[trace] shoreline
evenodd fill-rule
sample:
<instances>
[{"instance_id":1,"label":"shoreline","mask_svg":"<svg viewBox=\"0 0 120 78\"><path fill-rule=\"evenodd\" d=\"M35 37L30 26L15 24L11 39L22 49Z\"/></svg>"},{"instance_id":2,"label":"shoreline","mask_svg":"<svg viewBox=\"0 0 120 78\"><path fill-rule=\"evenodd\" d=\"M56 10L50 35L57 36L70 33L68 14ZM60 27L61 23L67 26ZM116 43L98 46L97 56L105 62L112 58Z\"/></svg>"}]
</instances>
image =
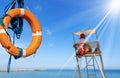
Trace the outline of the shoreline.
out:
<instances>
[{"instance_id":1,"label":"shoreline","mask_svg":"<svg viewBox=\"0 0 120 78\"><path fill-rule=\"evenodd\" d=\"M33 69L34 70L30 69L32 70L24 69L17 69L13 70L10 70L10 72L32 72L39 71L43 71L45 70ZM7 70L0 70L0 72L7 72Z\"/></svg>"}]
</instances>

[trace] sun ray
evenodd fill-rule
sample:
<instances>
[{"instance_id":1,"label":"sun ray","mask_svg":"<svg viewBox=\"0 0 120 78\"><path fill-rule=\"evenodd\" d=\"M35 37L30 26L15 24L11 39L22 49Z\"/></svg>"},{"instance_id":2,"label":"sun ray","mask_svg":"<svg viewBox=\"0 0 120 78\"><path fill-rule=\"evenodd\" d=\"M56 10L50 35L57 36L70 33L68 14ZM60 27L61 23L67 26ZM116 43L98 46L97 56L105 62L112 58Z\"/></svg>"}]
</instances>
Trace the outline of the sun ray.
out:
<instances>
[{"instance_id":1,"label":"sun ray","mask_svg":"<svg viewBox=\"0 0 120 78\"><path fill-rule=\"evenodd\" d=\"M110 22L111 22L111 18L106 18L106 20L104 20L103 24L101 26L98 30L99 38L100 41L104 35L104 34L106 31L108 27Z\"/></svg>"},{"instance_id":2,"label":"sun ray","mask_svg":"<svg viewBox=\"0 0 120 78\"><path fill-rule=\"evenodd\" d=\"M63 69L69 64L67 63L70 63L73 58L74 58L75 54L74 52L70 57L61 67L57 73L56 72L55 78L62 73Z\"/></svg>"},{"instance_id":3,"label":"sun ray","mask_svg":"<svg viewBox=\"0 0 120 78\"><path fill-rule=\"evenodd\" d=\"M95 29L99 29L101 26L101 25L105 20L108 16L110 14L111 10L109 10L105 15L95 27ZM88 35L86 39L88 40L91 36L91 35L92 34Z\"/></svg>"}]
</instances>

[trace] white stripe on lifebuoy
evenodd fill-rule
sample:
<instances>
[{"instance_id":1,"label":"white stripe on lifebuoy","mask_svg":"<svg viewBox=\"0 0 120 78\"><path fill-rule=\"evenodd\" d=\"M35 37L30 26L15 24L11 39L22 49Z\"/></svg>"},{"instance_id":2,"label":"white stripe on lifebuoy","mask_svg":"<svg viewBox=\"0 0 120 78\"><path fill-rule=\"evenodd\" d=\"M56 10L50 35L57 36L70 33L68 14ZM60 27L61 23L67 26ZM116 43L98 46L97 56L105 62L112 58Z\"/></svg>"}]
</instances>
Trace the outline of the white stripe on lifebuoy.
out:
<instances>
[{"instance_id":1,"label":"white stripe on lifebuoy","mask_svg":"<svg viewBox=\"0 0 120 78\"><path fill-rule=\"evenodd\" d=\"M3 29L0 29L0 33L5 33L7 32Z\"/></svg>"},{"instance_id":2,"label":"white stripe on lifebuoy","mask_svg":"<svg viewBox=\"0 0 120 78\"><path fill-rule=\"evenodd\" d=\"M26 50L23 50L23 57L27 56L26 55Z\"/></svg>"},{"instance_id":3,"label":"white stripe on lifebuoy","mask_svg":"<svg viewBox=\"0 0 120 78\"><path fill-rule=\"evenodd\" d=\"M42 32L35 32L37 33L32 33L32 36L41 36L42 34Z\"/></svg>"},{"instance_id":4,"label":"white stripe on lifebuoy","mask_svg":"<svg viewBox=\"0 0 120 78\"><path fill-rule=\"evenodd\" d=\"M24 14L24 9L22 7L20 10L21 15L19 16L22 17L25 13Z\"/></svg>"}]
</instances>

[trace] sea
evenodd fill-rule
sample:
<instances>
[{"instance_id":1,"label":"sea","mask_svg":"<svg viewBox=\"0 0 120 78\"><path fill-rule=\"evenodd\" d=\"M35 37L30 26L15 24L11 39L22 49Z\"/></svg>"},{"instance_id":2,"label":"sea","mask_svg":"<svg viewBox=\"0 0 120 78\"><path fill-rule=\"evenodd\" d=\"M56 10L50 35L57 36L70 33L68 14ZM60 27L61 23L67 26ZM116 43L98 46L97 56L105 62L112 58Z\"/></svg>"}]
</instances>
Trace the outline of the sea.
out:
<instances>
[{"instance_id":1,"label":"sea","mask_svg":"<svg viewBox=\"0 0 120 78\"><path fill-rule=\"evenodd\" d=\"M26 71L22 72L9 72L11 73L4 72L0 72L0 78L72 78L73 77L73 73L75 72L74 70L67 70L69 69L65 70L59 70L53 69L55 70L51 69L49 70L35 71L30 71L24 72ZM120 70L105 70L106 78L120 78ZM81 71L81 78L87 78L87 76L86 71ZM96 71L96 78L103 78L102 77L100 71ZM78 72L76 71L75 76L74 78L78 78ZM90 76L89 78L95 78L94 76ZM93 71L89 71L89 73L93 73Z\"/></svg>"}]
</instances>

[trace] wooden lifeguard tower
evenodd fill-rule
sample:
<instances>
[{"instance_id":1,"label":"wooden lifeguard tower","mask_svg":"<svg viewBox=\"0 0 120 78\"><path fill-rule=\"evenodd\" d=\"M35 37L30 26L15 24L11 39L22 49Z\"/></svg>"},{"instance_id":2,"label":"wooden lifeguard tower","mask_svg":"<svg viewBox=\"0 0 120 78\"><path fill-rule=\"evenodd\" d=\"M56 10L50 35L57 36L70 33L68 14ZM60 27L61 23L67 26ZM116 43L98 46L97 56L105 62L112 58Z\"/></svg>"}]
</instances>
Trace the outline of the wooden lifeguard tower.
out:
<instances>
[{"instance_id":1,"label":"wooden lifeguard tower","mask_svg":"<svg viewBox=\"0 0 120 78\"><path fill-rule=\"evenodd\" d=\"M106 78L105 72L104 70L104 66L102 57L102 53L100 49L100 44L99 44L97 32L95 28L93 29L85 30L77 32L73 32L73 37L74 43L76 42L75 37L76 36L80 36L81 33L83 33L88 37L86 38L87 40L92 36L90 35L95 35L95 40L91 41L88 41L88 43L91 47L92 48L92 52L88 52L81 56L80 57L77 53L77 52L76 48L75 51L76 63L77 61L76 65L73 75L73 77L71 78L76 78L76 74L77 76L77 78L87 78L85 77L90 78L98 78L97 75L98 72L97 72L99 68L99 73L102 73L100 74L102 78ZM79 61L83 59L82 58L86 58L83 60L85 60L84 62L84 66L82 69L81 66L82 61ZM87 76L83 76L82 71L86 71L85 75ZM97 70L95 69L98 68ZM92 74L91 72L92 70Z\"/></svg>"}]
</instances>

